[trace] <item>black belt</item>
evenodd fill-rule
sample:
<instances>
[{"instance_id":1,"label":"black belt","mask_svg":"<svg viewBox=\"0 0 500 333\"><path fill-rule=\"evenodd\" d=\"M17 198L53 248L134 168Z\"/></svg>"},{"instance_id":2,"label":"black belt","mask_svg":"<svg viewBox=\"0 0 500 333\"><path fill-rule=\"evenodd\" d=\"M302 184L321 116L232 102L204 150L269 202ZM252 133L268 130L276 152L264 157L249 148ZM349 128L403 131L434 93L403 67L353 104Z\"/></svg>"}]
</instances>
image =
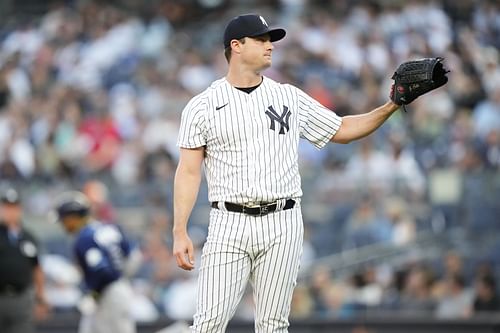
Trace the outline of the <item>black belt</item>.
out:
<instances>
[{"instance_id":1,"label":"black belt","mask_svg":"<svg viewBox=\"0 0 500 333\"><path fill-rule=\"evenodd\" d=\"M273 202L267 203L262 203L259 205L252 206L237 204L229 202L224 202L222 203L227 210L233 212L244 213L248 215L255 216L263 216L276 211L279 210L277 201ZM296 201L292 199L286 199L285 204L280 210L287 210L293 208L295 205ZM219 207L219 202L212 202L210 207L218 209Z\"/></svg>"}]
</instances>

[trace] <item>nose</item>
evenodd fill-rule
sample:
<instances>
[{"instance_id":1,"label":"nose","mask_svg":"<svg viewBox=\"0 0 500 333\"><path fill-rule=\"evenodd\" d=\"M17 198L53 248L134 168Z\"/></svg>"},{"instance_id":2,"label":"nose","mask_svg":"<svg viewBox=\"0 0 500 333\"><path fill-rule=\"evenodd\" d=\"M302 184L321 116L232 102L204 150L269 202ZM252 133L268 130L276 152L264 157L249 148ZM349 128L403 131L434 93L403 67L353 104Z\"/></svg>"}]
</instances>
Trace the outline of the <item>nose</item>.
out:
<instances>
[{"instance_id":1,"label":"nose","mask_svg":"<svg viewBox=\"0 0 500 333\"><path fill-rule=\"evenodd\" d=\"M266 45L267 49L272 50L274 49L274 46L270 40L268 40L267 42L266 40Z\"/></svg>"}]
</instances>

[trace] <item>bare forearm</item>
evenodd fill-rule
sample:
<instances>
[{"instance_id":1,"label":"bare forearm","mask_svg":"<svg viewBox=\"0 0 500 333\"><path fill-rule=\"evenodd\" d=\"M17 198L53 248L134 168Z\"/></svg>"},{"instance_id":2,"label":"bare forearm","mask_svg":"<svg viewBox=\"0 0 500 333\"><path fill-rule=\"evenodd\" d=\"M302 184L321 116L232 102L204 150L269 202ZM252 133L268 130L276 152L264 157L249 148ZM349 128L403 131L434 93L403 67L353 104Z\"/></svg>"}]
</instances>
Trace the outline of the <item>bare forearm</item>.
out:
<instances>
[{"instance_id":1,"label":"bare forearm","mask_svg":"<svg viewBox=\"0 0 500 333\"><path fill-rule=\"evenodd\" d=\"M391 102L387 102L387 103L367 113L358 115L347 116L343 117L342 125L339 130L332 139L332 142L341 143L347 143L364 137L372 133L384 123L399 107L399 106Z\"/></svg>"},{"instance_id":2,"label":"bare forearm","mask_svg":"<svg viewBox=\"0 0 500 333\"><path fill-rule=\"evenodd\" d=\"M176 173L174 183L174 221L173 232L185 232L187 228L187 223L197 197L201 180L201 172L197 171L193 172L185 169L180 165Z\"/></svg>"},{"instance_id":3,"label":"bare forearm","mask_svg":"<svg viewBox=\"0 0 500 333\"><path fill-rule=\"evenodd\" d=\"M45 302L45 281L43 272L40 267L41 266L36 266L33 272L33 276L35 292L35 297L40 301Z\"/></svg>"}]
</instances>

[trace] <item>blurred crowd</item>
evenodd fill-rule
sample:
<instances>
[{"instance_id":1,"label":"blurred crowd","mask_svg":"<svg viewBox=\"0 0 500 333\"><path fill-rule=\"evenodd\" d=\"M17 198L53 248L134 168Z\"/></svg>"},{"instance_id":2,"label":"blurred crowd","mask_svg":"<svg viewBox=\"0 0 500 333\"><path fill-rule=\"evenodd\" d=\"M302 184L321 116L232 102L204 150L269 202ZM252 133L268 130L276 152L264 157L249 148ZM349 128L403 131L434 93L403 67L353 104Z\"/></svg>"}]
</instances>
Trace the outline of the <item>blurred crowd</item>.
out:
<instances>
[{"instance_id":1,"label":"blurred crowd","mask_svg":"<svg viewBox=\"0 0 500 333\"><path fill-rule=\"evenodd\" d=\"M387 275L387 268L368 266L344 278L335 278L326 267L316 267L310 284L299 285L294 296L292 312L296 318L307 318L314 314L321 317L348 318L361 315L391 318L395 316L433 317L444 319L470 318L472 316L497 315L500 310L500 300L496 291L497 282L491 266L486 263L480 263L471 271L467 271L464 259L454 251L444 255L442 260L434 263L411 262L403 265Z\"/></svg>"},{"instance_id":2,"label":"blurred crowd","mask_svg":"<svg viewBox=\"0 0 500 333\"><path fill-rule=\"evenodd\" d=\"M90 1L47 1L47 8L37 15L15 15L0 24L0 182L15 184L24 192L26 215L43 224L53 196L68 187L83 190L91 197L97 217L109 223L122 223L143 252L145 262L135 281L139 301L137 317L147 320L161 314L180 320L192 316L196 276L179 271L171 255L171 187L178 154L175 146L181 110L191 97L205 89L211 81L225 74L222 40L223 22L241 13L256 12L287 30L287 37L274 45L273 66L264 74L278 81L295 84L341 116L366 112L388 100L392 74L399 63L414 58L442 56L451 72L448 85L414 101L405 111L397 112L378 132L355 144L330 146L320 152L303 141L300 146L304 194L303 207L306 226L305 264L327 255L374 244L412 245L422 232L445 232L459 228L471 233L500 231L500 5L495 1L426 1L309 1L303 0L241 1ZM483 310L500 312L497 288L500 266L500 242L493 242L484 264L464 269L457 253L432 262L413 262L394 267L385 276L378 267L366 267L346 277L334 276L331 267L314 267L312 277L299 283L291 312L296 318L314 315L345 316L368 309L414 311L445 317L466 317ZM56 268L68 265L58 254L68 255L61 238L44 236L52 305L62 310L74 307L79 291L62 287L76 284L78 272L63 277ZM190 235L200 247L206 234L207 195L202 189L191 225ZM250 299L245 298L237 315L244 319L251 315Z\"/></svg>"}]
</instances>

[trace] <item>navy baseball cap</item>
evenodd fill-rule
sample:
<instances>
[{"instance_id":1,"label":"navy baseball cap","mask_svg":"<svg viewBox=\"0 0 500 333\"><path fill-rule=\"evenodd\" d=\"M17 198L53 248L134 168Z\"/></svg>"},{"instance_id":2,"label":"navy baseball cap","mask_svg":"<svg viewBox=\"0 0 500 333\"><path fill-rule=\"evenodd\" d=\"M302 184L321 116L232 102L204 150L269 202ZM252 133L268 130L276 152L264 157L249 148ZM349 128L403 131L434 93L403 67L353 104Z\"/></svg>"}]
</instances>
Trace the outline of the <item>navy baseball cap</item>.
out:
<instances>
[{"instance_id":1,"label":"navy baseball cap","mask_svg":"<svg viewBox=\"0 0 500 333\"><path fill-rule=\"evenodd\" d=\"M256 37L268 33L270 36L270 41L273 42L280 40L285 37L286 31L280 28L270 29L266 21L262 16L254 14L245 14L233 18L227 25L224 32L224 47L226 48L230 46L231 39L240 39L246 37Z\"/></svg>"},{"instance_id":2,"label":"navy baseball cap","mask_svg":"<svg viewBox=\"0 0 500 333\"><path fill-rule=\"evenodd\" d=\"M67 216L72 215L76 215L82 217L89 215L91 209L90 204L87 198L83 193L76 191L70 191L64 193L56 200L57 202L55 206L55 212L51 212L52 214L51 220L61 221Z\"/></svg>"}]
</instances>

